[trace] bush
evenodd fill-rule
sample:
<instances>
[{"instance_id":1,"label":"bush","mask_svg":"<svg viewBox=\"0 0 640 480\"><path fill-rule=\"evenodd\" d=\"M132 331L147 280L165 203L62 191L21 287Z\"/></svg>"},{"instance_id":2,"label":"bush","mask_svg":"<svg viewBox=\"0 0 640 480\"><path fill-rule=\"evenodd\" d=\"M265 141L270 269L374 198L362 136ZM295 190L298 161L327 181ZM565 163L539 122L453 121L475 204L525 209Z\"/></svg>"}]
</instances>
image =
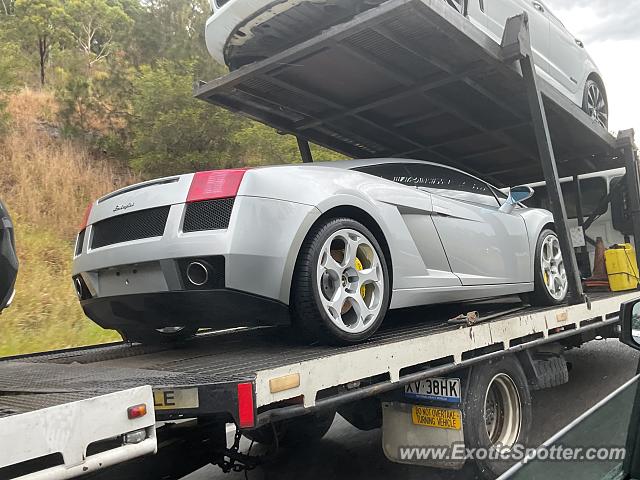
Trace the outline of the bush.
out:
<instances>
[{"instance_id":1,"label":"bush","mask_svg":"<svg viewBox=\"0 0 640 480\"><path fill-rule=\"evenodd\" d=\"M210 168L218 168L238 163L235 160L237 146L231 139L233 132L238 129L241 120L224 110L210 106L199 100L193 98L191 90L193 74L190 65L178 65L164 62L155 67L142 67L140 76L133 81L134 95L132 101L132 119L130 127L133 144L132 166L138 170L153 176L181 173Z\"/></svg>"}]
</instances>

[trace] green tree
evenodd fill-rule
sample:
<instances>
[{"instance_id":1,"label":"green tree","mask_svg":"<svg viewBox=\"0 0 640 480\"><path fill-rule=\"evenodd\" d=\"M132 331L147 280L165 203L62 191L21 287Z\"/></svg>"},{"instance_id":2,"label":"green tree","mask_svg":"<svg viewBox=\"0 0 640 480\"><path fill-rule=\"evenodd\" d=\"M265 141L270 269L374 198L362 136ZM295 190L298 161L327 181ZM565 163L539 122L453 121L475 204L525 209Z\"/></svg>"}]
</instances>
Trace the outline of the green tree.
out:
<instances>
[{"instance_id":1,"label":"green tree","mask_svg":"<svg viewBox=\"0 0 640 480\"><path fill-rule=\"evenodd\" d=\"M14 23L14 30L21 40L24 48L29 51L36 47L39 60L40 74L40 82L43 87L46 82L45 68L52 48L66 38L68 33L64 26L66 22L66 15L64 9L64 3L60 0L15 0L15 6L14 11L16 19Z\"/></svg>"},{"instance_id":2,"label":"green tree","mask_svg":"<svg viewBox=\"0 0 640 480\"><path fill-rule=\"evenodd\" d=\"M89 68L99 61L103 60L113 53L122 38L126 38L133 23L132 19L127 15L119 3L105 0L66 0L65 4L66 22L70 34L79 49L85 57Z\"/></svg>"},{"instance_id":3,"label":"green tree","mask_svg":"<svg viewBox=\"0 0 640 480\"><path fill-rule=\"evenodd\" d=\"M168 60L174 62L188 62L192 64L192 71L195 79L201 79L208 80L217 76L224 72L224 68L212 60L207 50L205 42L205 24L210 12L209 0L147 0L142 3L142 9L131 14L137 24L134 30L137 45L136 54L136 62L141 63L151 63L155 60Z\"/></svg>"},{"instance_id":4,"label":"green tree","mask_svg":"<svg viewBox=\"0 0 640 480\"><path fill-rule=\"evenodd\" d=\"M142 67L140 75L133 81L132 118L129 127L132 138L132 166L148 175L167 175L211 168L221 168L241 164L237 157L238 147L233 140L233 132L238 130L245 121L227 111L209 105L192 97L193 64L175 64L164 60L154 68L147 66Z\"/></svg>"},{"instance_id":5,"label":"green tree","mask_svg":"<svg viewBox=\"0 0 640 480\"><path fill-rule=\"evenodd\" d=\"M233 134L233 139L238 145L241 152L239 159L245 165L255 165L289 163L297 163L301 161L301 157L295 137L291 135L278 134L275 129L258 122L249 121ZM310 144L314 161L331 161L346 158L340 154L319 146Z\"/></svg>"},{"instance_id":6,"label":"green tree","mask_svg":"<svg viewBox=\"0 0 640 480\"><path fill-rule=\"evenodd\" d=\"M0 89L5 91L10 90L16 86L19 82L20 71L24 66L24 62L18 45L10 40L5 32L0 29Z\"/></svg>"},{"instance_id":7,"label":"green tree","mask_svg":"<svg viewBox=\"0 0 640 480\"><path fill-rule=\"evenodd\" d=\"M0 6L2 7L0 11L0 14L8 15L12 15L14 13L15 1L13 0L0 0Z\"/></svg>"}]
</instances>

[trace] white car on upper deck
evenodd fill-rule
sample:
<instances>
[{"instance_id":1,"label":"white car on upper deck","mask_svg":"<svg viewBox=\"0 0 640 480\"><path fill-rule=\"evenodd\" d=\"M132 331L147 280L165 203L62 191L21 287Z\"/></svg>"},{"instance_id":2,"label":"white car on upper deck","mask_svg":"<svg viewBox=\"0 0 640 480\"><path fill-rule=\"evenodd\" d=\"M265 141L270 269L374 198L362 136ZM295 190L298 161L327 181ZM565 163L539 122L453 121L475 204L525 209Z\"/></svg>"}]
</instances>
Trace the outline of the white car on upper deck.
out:
<instances>
[{"instance_id":1,"label":"white car on upper deck","mask_svg":"<svg viewBox=\"0 0 640 480\"><path fill-rule=\"evenodd\" d=\"M306 40L335 25L346 22L359 13L382 4L385 0L210 0L213 13L206 25L206 43L213 58L233 70L245 65L268 57ZM507 18L526 12L528 16L535 62L538 74L586 112L605 129L608 125L608 102L603 80L594 62L585 50L583 42L572 35L541 0L469 0L467 6L468 17L471 22L499 44ZM454 8L462 12L461 0L446 0ZM446 1L442 0L421 0L425 1Z\"/></svg>"}]
</instances>

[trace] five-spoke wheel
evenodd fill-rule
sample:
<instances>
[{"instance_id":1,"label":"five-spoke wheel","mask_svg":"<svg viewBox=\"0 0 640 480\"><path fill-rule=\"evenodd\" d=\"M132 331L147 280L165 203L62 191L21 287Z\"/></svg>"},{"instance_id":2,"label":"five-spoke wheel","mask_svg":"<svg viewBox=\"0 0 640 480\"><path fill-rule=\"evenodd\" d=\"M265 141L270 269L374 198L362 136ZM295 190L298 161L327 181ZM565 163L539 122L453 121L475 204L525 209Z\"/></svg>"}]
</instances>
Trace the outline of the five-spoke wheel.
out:
<instances>
[{"instance_id":1,"label":"five-spoke wheel","mask_svg":"<svg viewBox=\"0 0 640 480\"><path fill-rule=\"evenodd\" d=\"M536 247L536 255L534 273L534 291L532 297L532 303L538 305L553 305L561 303L565 300L568 289L568 280L558 238L555 232L549 229L545 229L541 233L538 239Z\"/></svg>"},{"instance_id":2,"label":"five-spoke wheel","mask_svg":"<svg viewBox=\"0 0 640 480\"><path fill-rule=\"evenodd\" d=\"M382 307L382 300L384 288L384 280L380 259L370 241L361 233L353 229L341 229L330 236L322 247L317 266L317 282L320 292L320 299L324 310L339 329L351 333L360 333L367 330L371 323L378 315Z\"/></svg>"},{"instance_id":3,"label":"five-spoke wheel","mask_svg":"<svg viewBox=\"0 0 640 480\"><path fill-rule=\"evenodd\" d=\"M301 249L294 275L292 294L292 307L295 322L314 337L319 337L334 343L356 343L369 337L377 330L386 312L389 301L390 283L388 279L388 268L381 247L373 234L363 224L347 218L336 218L317 226L310 232Z\"/></svg>"},{"instance_id":4,"label":"five-spoke wheel","mask_svg":"<svg viewBox=\"0 0 640 480\"><path fill-rule=\"evenodd\" d=\"M555 234L548 234L543 238L540 256L541 268L543 275L545 286L552 297L557 300L562 300L566 297L568 283L558 238Z\"/></svg>"}]
</instances>

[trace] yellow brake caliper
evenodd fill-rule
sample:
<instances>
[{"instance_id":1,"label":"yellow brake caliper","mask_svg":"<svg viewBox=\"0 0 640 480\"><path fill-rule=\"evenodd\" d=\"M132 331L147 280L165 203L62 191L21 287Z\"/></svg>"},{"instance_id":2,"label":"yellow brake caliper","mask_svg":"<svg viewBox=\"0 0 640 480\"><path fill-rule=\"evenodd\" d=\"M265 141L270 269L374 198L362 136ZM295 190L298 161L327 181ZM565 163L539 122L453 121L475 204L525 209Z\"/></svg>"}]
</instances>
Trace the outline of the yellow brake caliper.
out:
<instances>
[{"instance_id":1,"label":"yellow brake caliper","mask_svg":"<svg viewBox=\"0 0 640 480\"><path fill-rule=\"evenodd\" d=\"M355 266L356 271L360 271L364 269L361 261L356 257L354 264ZM367 286L363 285L360 288L360 293L363 299L365 298L366 292L366 287Z\"/></svg>"}]
</instances>

